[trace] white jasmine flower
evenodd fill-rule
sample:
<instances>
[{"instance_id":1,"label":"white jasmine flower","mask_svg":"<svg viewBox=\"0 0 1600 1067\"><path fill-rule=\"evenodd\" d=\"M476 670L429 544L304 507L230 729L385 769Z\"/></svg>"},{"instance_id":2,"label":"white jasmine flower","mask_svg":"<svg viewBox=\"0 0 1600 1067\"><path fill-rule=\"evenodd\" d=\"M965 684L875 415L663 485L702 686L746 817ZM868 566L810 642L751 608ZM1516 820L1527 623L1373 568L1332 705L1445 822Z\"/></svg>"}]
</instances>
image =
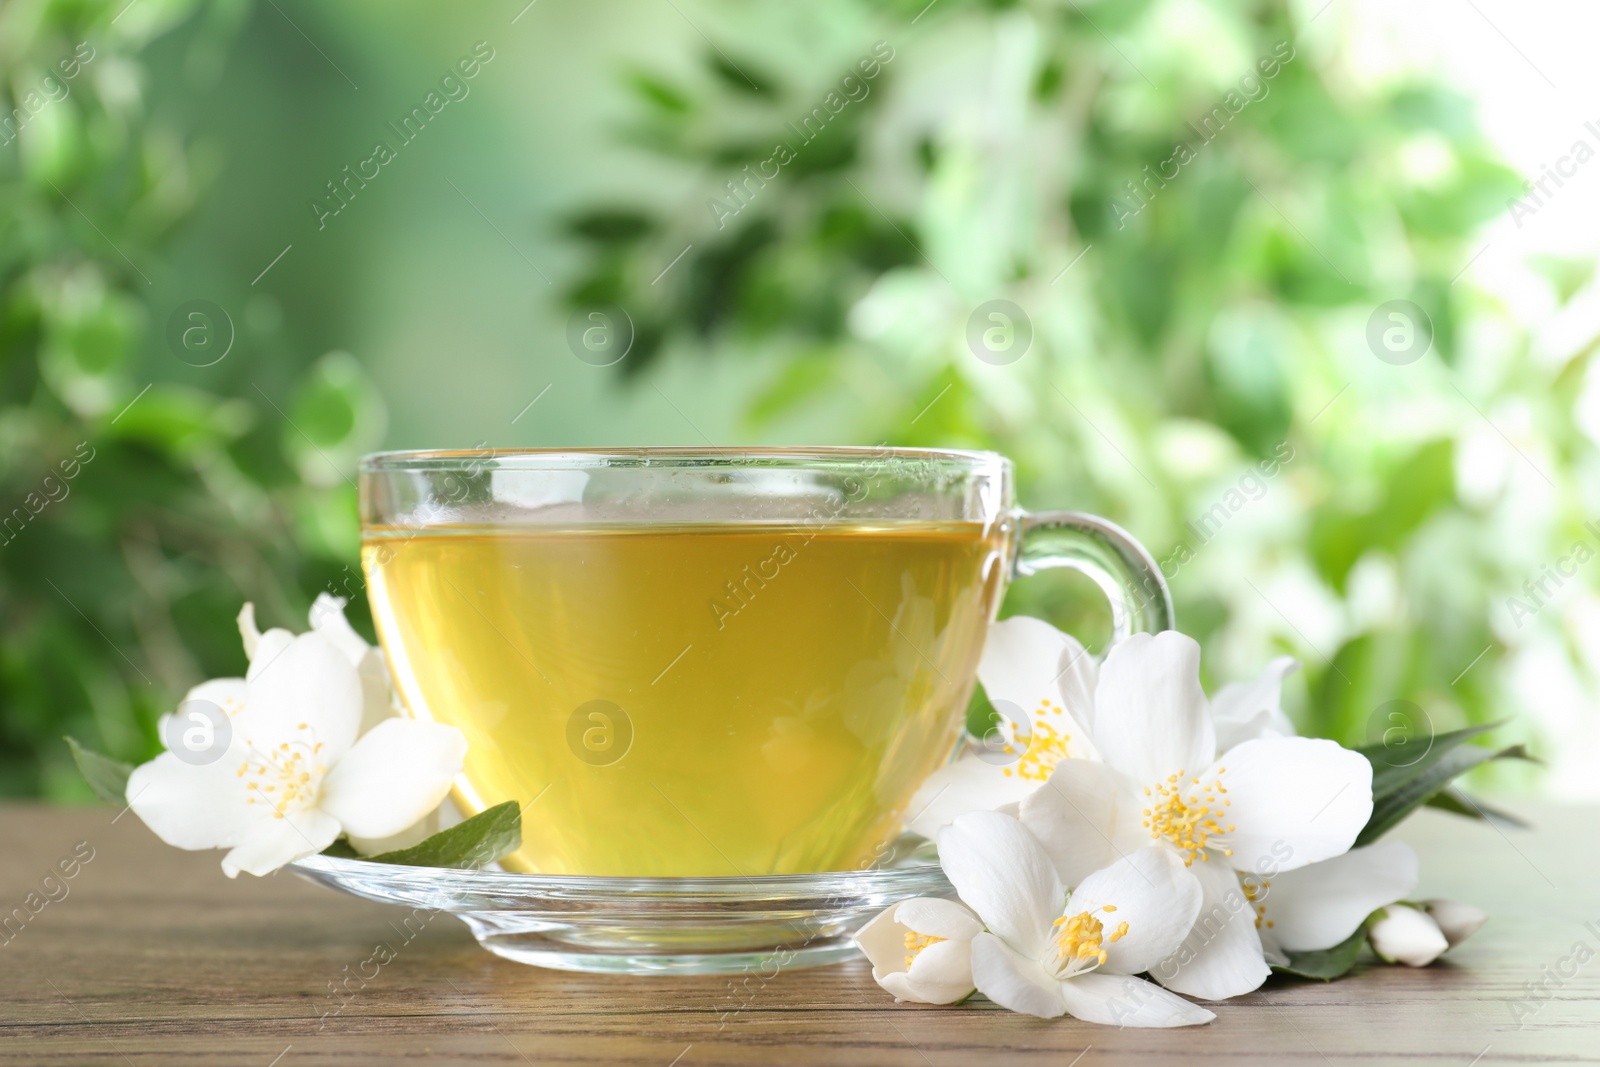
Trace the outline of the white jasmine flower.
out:
<instances>
[{"instance_id":1,"label":"white jasmine flower","mask_svg":"<svg viewBox=\"0 0 1600 1067\"><path fill-rule=\"evenodd\" d=\"M363 733L396 712L386 657L381 649L370 645L353 629L344 615L345 599L321 592L308 612L311 631L325 638L355 666L361 678L363 699L362 727ZM253 666L260 658L263 666L283 651L295 635L286 629L274 628L262 634L256 626L253 603L245 602L237 619L247 658Z\"/></svg>"},{"instance_id":2,"label":"white jasmine flower","mask_svg":"<svg viewBox=\"0 0 1600 1067\"><path fill-rule=\"evenodd\" d=\"M1430 964L1448 949L1449 943L1439 926L1427 913L1407 905L1395 904L1384 909L1383 914L1375 920L1369 929L1369 940L1375 952L1388 963L1400 962L1413 967L1422 967Z\"/></svg>"},{"instance_id":3,"label":"white jasmine flower","mask_svg":"<svg viewBox=\"0 0 1600 1067\"><path fill-rule=\"evenodd\" d=\"M1332 948L1349 938L1374 911L1406 898L1415 891L1418 879L1418 860L1412 848L1400 841L1384 841L1323 861L1267 877L1246 876L1242 885L1255 913L1255 925L1269 964L1288 964L1287 952L1307 952Z\"/></svg>"},{"instance_id":4,"label":"white jasmine flower","mask_svg":"<svg viewBox=\"0 0 1600 1067\"><path fill-rule=\"evenodd\" d=\"M239 621L248 647L255 648L245 679L216 679L193 689L187 699L214 702L229 718L227 748L212 761L197 765L167 751L132 772L126 793L131 808L164 842L184 849L229 848L221 866L231 878L241 870L260 875L328 847L343 831L353 838L383 838L405 831L438 807L462 765L467 743L458 729L440 724L391 717L362 733L365 701L363 677L349 655L318 631L296 637L281 629L257 634L248 608Z\"/></svg>"},{"instance_id":5,"label":"white jasmine flower","mask_svg":"<svg viewBox=\"0 0 1600 1067\"><path fill-rule=\"evenodd\" d=\"M1422 901L1422 908L1436 923L1447 940L1449 947L1453 948L1476 932L1488 920L1488 913L1472 905L1456 901L1435 898Z\"/></svg>"},{"instance_id":6,"label":"white jasmine flower","mask_svg":"<svg viewBox=\"0 0 1600 1067\"><path fill-rule=\"evenodd\" d=\"M346 599L321 592L308 612L311 631L327 639L355 666L361 679L362 695L362 714L360 731L364 734L399 712L392 689L386 656L381 648L367 644L345 618ZM463 816L447 797L439 806L415 824L395 834L377 838L348 834L349 843L360 855L369 856L415 845L435 833L460 821ZM246 602L237 618L247 657L254 663L259 658L263 668L291 642L294 635L285 629L275 628L263 635L257 628L252 603Z\"/></svg>"},{"instance_id":7,"label":"white jasmine flower","mask_svg":"<svg viewBox=\"0 0 1600 1067\"><path fill-rule=\"evenodd\" d=\"M1115 1025L1154 1027L1190 1025L1211 1021L1214 1014L1133 976L1151 968L1175 950L1194 923L1202 899L1198 885L1171 851L1148 847L1087 876L1069 896L1042 846L1015 818L996 812L972 812L957 817L938 837L940 859L949 880L987 928L971 940L973 984L989 999L1012 1010L1050 1019L1067 1013L1086 1021Z\"/></svg>"},{"instance_id":8,"label":"white jasmine flower","mask_svg":"<svg viewBox=\"0 0 1600 1067\"><path fill-rule=\"evenodd\" d=\"M967 998L974 990L971 961L971 940L982 931L982 923L966 908L956 902L938 898L914 898L885 910L859 931L853 939L871 963L874 980L898 1000L929 1004L951 1004Z\"/></svg>"},{"instance_id":9,"label":"white jasmine flower","mask_svg":"<svg viewBox=\"0 0 1600 1067\"><path fill-rule=\"evenodd\" d=\"M1011 708L1020 722L1002 721L999 734L1005 751L965 756L927 778L910 803L909 831L931 838L960 813L979 810L1007 810L1041 786L1059 761L1071 757L1092 757L1095 753L1089 734L1098 665L1077 640L1039 619L1019 615L990 625L977 674L992 705Z\"/></svg>"},{"instance_id":10,"label":"white jasmine flower","mask_svg":"<svg viewBox=\"0 0 1600 1067\"><path fill-rule=\"evenodd\" d=\"M929 776L909 805L908 831L931 838L956 815L973 810L997 810L1015 814L1015 805L1042 785L1062 758L1098 758L1091 731L1099 664L1076 639L1039 619L1019 615L990 625L977 673L991 703L1003 702L1027 714L1023 725L1003 721L999 729L1005 752L966 756ZM1274 659L1257 680L1223 686L1210 704L1220 752L1245 741L1262 737L1295 736L1296 730L1281 709L1282 680L1300 664L1287 656Z\"/></svg>"},{"instance_id":11,"label":"white jasmine flower","mask_svg":"<svg viewBox=\"0 0 1600 1067\"><path fill-rule=\"evenodd\" d=\"M1091 731L1101 761L1066 758L1057 764L1046 785L1021 801L1018 816L1045 846L1063 883L1072 883L1115 858L1152 844L1167 850L1188 867L1205 892L1200 922L1174 956L1151 970L1159 982L1176 991L1208 999L1222 999L1255 989L1269 974L1253 911L1236 871L1281 873L1345 853L1372 813L1371 766L1365 758L1328 740L1267 736L1242 741L1218 757L1217 726L1199 681L1199 647L1191 638L1169 631L1134 635L1113 648L1099 669Z\"/></svg>"},{"instance_id":12,"label":"white jasmine flower","mask_svg":"<svg viewBox=\"0 0 1600 1067\"><path fill-rule=\"evenodd\" d=\"M1292 657L1282 656L1271 661L1260 677L1250 682L1225 684L1211 699L1211 713L1216 726L1218 751L1226 752L1244 741L1267 737L1292 737L1298 734L1281 708L1281 689L1284 678L1300 667L1299 662Z\"/></svg>"}]
</instances>

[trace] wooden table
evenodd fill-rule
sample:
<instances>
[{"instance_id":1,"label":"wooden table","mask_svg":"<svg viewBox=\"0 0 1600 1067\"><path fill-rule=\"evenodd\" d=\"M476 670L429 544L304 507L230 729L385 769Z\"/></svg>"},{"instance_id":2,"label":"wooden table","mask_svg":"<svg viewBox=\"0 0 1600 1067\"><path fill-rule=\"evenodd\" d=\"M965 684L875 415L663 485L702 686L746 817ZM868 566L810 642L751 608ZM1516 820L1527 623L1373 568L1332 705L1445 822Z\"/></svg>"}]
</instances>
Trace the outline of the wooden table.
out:
<instances>
[{"instance_id":1,"label":"wooden table","mask_svg":"<svg viewBox=\"0 0 1600 1067\"><path fill-rule=\"evenodd\" d=\"M164 847L130 813L0 806L0 909L39 907L20 929L14 917L0 948L0 1063L240 1064L284 1067L364 1063L639 1063L656 1067L764 1063L889 1064L929 1067L1006 1064L1405 1064L1600 1063L1600 957L1600 895L1593 811L1535 810L1538 832L1516 834L1425 811L1400 831L1423 855L1423 893L1474 901L1492 912L1491 922L1443 964L1422 971L1373 965L1334 985L1275 979L1261 992L1216 1007L1218 1019L1207 1027L1172 1031L1124 1030L1017 1016L980 1001L949 1009L896 1004L875 986L863 961L780 975L774 979L600 977L540 970L499 959L478 948L464 927L445 915L428 924L347 1003L331 995L332 985L373 957L374 945L399 941L394 923L405 911L337 895L287 874L227 881L214 853L184 853ZM69 881L43 881L74 850L90 858Z\"/></svg>"}]
</instances>

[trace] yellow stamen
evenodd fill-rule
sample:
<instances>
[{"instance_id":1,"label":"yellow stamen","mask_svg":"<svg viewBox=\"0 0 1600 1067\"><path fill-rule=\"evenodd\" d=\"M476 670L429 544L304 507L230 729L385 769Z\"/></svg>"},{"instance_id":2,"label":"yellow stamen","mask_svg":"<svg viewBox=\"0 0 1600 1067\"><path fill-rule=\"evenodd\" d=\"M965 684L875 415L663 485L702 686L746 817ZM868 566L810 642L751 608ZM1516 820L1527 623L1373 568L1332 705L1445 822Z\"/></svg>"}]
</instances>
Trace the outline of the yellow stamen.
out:
<instances>
[{"instance_id":1,"label":"yellow stamen","mask_svg":"<svg viewBox=\"0 0 1600 1067\"><path fill-rule=\"evenodd\" d=\"M905 967L909 970L915 957L923 950L931 945L948 939L932 935L918 934L909 930L904 936L904 942L907 952L905 959Z\"/></svg>"},{"instance_id":2,"label":"yellow stamen","mask_svg":"<svg viewBox=\"0 0 1600 1067\"><path fill-rule=\"evenodd\" d=\"M1191 778L1190 783L1200 788L1185 791L1178 784L1186 773L1181 770L1145 793L1154 798L1156 804L1143 810L1143 825L1155 840L1166 840L1182 853L1186 867L1196 859L1208 860L1207 848L1219 848L1226 857L1233 854L1223 843L1211 840L1234 831L1234 825L1224 826L1218 821L1222 811L1230 802L1218 795L1224 792L1220 777L1224 769L1219 768L1216 779L1204 784L1199 778Z\"/></svg>"},{"instance_id":3,"label":"yellow stamen","mask_svg":"<svg viewBox=\"0 0 1600 1067\"><path fill-rule=\"evenodd\" d=\"M236 777L244 777L252 767L259 778L265 778L268 785L254 779L246 782L248 804L260 801L271 805L275 818L283 818L314 803L320 782L327 768L314 759L322 744L305 741L284 742L264 750L247 738L245 743L251 754L238 768ZM308 724L302 724L301 729L311 730Z\"/></svg>"},{"instance_id":4,"label":"yellow stamen","mask_svg":"<svg viewBox=\"0 0 1600 1067\"><path fill-rule=\"evenodd\" d=\"M1262 881L1258 883L1248 876L1240 879L1242 888L1248 901L1256 913L1255 926L1258 930L1264 926L1270 928L1274 925L1272 921L1265 919L1265 904L1266 890L1270 888L1270 881Z\"/></svg>"},{"instance_id":5,"label":"yellow stamen","mask_svg":"<svg viewBox=\"0 0 1600 1067\"><path fill-rule=\"evenodd\" d=\"M1061 975L1076 974L1103 965L1109 956L1103 944L1119 940L1128 933L1128 923L1124 921L1108 936L1100 919L1088 911L1060 917L1052 924L1058 931L1056 938L1057 953L1056 972ZM1115 905L1106 905L1097 910L1108 913L1116 910Z\"/></svg>"},{"instance_id":6,"label":"yellow stamen","mask_svg":"<svg viewBox=\"0 0 1600 1067\"><path fill-rule=\"evenodd\" d=\"M1040 782L1046 780L1059 762L1068 757L1068 745L1071 740L1071 735L1059 731L1048 722L1034 721L1027 747L1015 765L1004 769L1004 775ZM1013 747L1009 746L1003 751L1014 754Z\"/></svg>"}]
</instances>

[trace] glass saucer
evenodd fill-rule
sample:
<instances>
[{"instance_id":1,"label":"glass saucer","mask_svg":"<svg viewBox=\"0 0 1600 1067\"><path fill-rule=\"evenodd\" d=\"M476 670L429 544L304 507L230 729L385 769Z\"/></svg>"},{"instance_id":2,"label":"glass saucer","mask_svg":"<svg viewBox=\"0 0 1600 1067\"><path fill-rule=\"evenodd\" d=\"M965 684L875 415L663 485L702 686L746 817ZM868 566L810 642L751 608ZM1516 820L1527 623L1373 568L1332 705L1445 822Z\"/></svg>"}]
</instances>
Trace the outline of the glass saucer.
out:
<instances>
[{"instance_id":1,"label":"glass saucer","mask_svg":"<svg viewBox=\"0 0 1600 1067\"><path fill-rule=\"evenodd\" d=\"M849 938L882 909L912 897L953 895L928 842L901 840L883 865L866 870L744 877L664 878L553 876L498 871L414 867L315 855L292 864L301 877L366 899L455 915L468 926L485 949L510 960L554 969L619 974L722 974L816 966L841 961L857 953Z\"/></svg>"}]
</instances>

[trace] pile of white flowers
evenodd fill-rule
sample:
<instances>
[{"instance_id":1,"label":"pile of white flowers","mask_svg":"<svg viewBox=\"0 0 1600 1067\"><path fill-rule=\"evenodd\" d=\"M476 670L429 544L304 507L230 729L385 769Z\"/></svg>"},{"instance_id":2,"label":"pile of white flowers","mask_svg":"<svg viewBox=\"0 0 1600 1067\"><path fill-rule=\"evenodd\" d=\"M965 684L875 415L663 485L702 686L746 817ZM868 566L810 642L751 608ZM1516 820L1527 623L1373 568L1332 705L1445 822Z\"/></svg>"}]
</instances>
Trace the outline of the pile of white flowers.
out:
<instances>
[{"instance_id":1,"label":"pile of white flowers","mask_svg":"<svg viewBox=\"0 0 1600 1067\"><path fill-rule=\"evenodd\" d=\"M959 899L916 898L885 910L855 936L879 984L901 1001L953 1004L977 992L1016 1012L1126 1026L1177 1026L1210 1022L1214 1014L1184 997L1218 1001L1255 990L1276 966L1295 966L1295 955L1355 946L1361 933L1384 960L1423 967L1476 930L1487 917L1475 907L1444 900L1410 901L1418 882L1418 857L1400 841L1353 847L1374 812L1373 767L1367 757L1328 740L1297 737L1280 707L1280 685L1296 661L1278 658L1253 683L1227 686L1209 701L1199 683L1199 647L1177 631L1129 637L1098 663L1074 639L1037 619L1018 617L992 625L977 673L992 703L1017 713L1004 723L1005 752L968 755L932 775L912 801L909 829L936 841L940 862ZM398 716L384 656L350 629L340 599L322 596L312 608L310 632L258 631L249 603L238 619L249 665L244 678L210 680L191 691L177 715L210 706L224 729L199 752L173 747L173 722L162 722L168 750L129 773L124 793L131 809L166 843L185 849L227 849L222 870L264 875L343 839L362 856L414 844L433 832L468 743L455 727Z\"/></svg>"},{"instance_id":2,"label":"pile of white flowers","mask_svg":"<svg viewBox=\"0 0 1600 1067\"><path fill-rule=\"evenodd\" d=\"M252 605L245 604L238 621L249 664L244 678L212 679L189 691L178 714L201 714L188 709L213 707L226 719L225 736L208 728L203 735L216 751L166 751L132 771L125 788L128 805L166 844L189 850L227 848L221 867L230 878L242 871L263 876L297 859L320 852L343 835L364 856L411 844L431 833L455 775L461 771L467 747L465 736L453 726L397 717L386 659L352 629L343 614L344 600L322 594L310 610L311 631L296 636L283 628L258 632ZM163 721L162 738L172 734Z\"/></svg>"},{"instance_id":3,"label":"pile of white flowers","mask_svg":"<svg viewBox=\"0 0 1600 1067\"><path fill-rule=\"evenodd\" d=\"M1208 1022L1214 1014L1176 994L1215 1002L1252 991L1293 955L1346 944L1362 927L1381 958L1423 966L1482 925L1483 912L1446 900L1402 905L1417 888L1418 862L1410 847L1390 840L1352 849L1373 811L1372 766L1366 757L1327 740L1297 737L1280 707L1280 683L1296 661L1279 658L1254 683L1226 686L1209 702L1199 682L1199 645L1179 632L1132 636L1097 663L1074 639L1037 619L1016 617L992 626L978 673L991 702L1027 712L1003 726L1012 741L1006 759L967 756L933 775L912 802L911 830L936 840L941 864L960 901L920 897L889 908L856 935L879 984L900 1000L934 1004L961 1002L975 991L1016 1012L1126 1026L1178 1026Z\"/></svg>"}]
</instances>

